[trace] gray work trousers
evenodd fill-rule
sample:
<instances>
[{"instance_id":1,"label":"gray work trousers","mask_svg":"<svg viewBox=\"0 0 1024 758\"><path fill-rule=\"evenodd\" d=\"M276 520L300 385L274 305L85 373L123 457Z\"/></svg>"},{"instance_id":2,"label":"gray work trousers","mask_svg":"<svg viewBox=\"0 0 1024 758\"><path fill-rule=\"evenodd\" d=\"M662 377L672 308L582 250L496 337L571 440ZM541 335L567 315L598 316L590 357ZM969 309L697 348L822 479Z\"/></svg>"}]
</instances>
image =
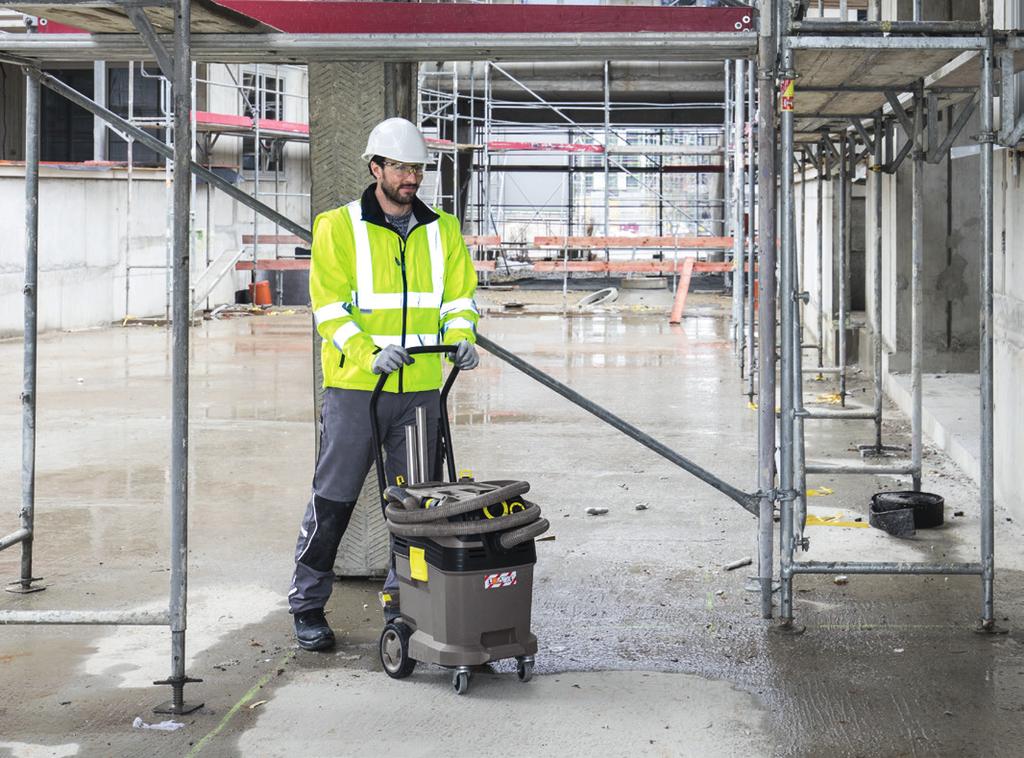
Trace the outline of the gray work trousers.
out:
<instances>
[{"instance_id":1,"label":"gray work trousers","mask_svg":"<svg viewBox=\"0 0 1024 758\"><path fill-rule=\"evenodd\" d=\"M320 449L312 484L312 494L302 521L295 552L295 569L288 597L291 612L296 613L323 608L331 594L338 548L367 475L375 464L369 414L370 391L327 388L324 395L320 423ZM384 454L387 485L395 484L399 475L407 480L405 426L415 423L416 407L424 406L427 410L428 461L435 467L440 409L439 391L434 390L399 394L383 392L378 402L379 431ZM392 563L384 589L397 588Z\"/></svg>"}]
</instances>

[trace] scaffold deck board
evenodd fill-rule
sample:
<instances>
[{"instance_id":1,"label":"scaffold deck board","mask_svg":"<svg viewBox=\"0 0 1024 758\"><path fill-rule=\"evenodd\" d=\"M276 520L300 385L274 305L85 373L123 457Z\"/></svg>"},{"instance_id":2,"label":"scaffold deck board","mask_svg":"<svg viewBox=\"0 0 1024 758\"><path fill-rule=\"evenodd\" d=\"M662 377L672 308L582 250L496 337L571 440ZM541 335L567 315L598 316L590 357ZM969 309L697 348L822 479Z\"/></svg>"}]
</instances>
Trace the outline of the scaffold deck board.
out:
<instances>
[{"instance_id":1,"label":"scaffold deck board","mask_svg":"<svg viewBox=\"0 0 1024 758\"><path fill-rule=\"evenodd\" d=\"M617 236L572 236L568 237L552 236L538 236L533 239L534 246L542 248L635 248L702 249L731 249L733 245L733 237L692 236L688 237L678 236L649 236L639 237Z\"/></svg>"},{"instance_id":2,"label":"scaffold deck board","mask_svg":"<svg viewBox=\"0 0 1024 758\"><path fill-rule=\"evenodd\" d=\"M115 2L80 5L37 3L15 3L13 10L47 20L47 24L38 26L41 34L57 34L75 31L85 31L99 33L135 33L136 29L124 10L124 6ZM196 33L266 32L274 29L257 19L235 11L211 0L191 0L191 30ZM145 8L146 14L157 33L172 33L174 25L174 7L154 5Z\"/></svg>"},{"instance_id":3,"label":"scaffold deck board","mask_svg":"<svg viewBox=\"0 0 1024 758\"><path fill-rule=\"evenodd\" d=\"M848 116L868 117L886 105L885 89L906 91L919 79L936 86L978 86L979 70L976 52L953 49L918 50L880 49L795 50L795 112L797 120L797 131L807 133L816 132L830 123L841 122ZM946 95L946 99L963 97Z\"/></svg>"},{"instance_id":4,"label":"scaffold deck board","mask_svg":"<svg viewBox=\"0 0 1024 758\"><path fill-rule=\"evenodd\" d=\"M304 63L322 61L433 61L486 60L499 61L686 60L716 61L751 56L756 50L757 37L750 8L661 7L655 6L575 6L569 14L563 5L401 3L280 0L195 0L193 11L192 59L201 63ZM0 52L34 61L147 60L152 55L117 2L91 2L86 5L5 2L1 4L67 25L49 30L66 33L71 26L87 34L50 33L0 36ZM169 19L146 9L160 34L170 31Z\"/></svg>"}]
</instances>

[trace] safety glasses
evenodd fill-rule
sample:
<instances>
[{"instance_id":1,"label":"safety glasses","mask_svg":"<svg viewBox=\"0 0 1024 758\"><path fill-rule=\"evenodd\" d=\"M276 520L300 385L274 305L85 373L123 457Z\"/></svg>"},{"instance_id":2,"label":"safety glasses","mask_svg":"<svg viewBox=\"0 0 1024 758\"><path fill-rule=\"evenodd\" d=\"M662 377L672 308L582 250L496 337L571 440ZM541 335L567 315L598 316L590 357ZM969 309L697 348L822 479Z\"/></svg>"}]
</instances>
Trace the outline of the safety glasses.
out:
<instances>
[{"instance_id":1,"label":"safety glasses","mask_svg":"<svg viewBox=\"0 0 1024 758\"><path fill-rule=\"evenodd\" d=\"M401 163L384 160L384 166L393 170L400 174L410 174L418 176L424 174L424 164L419 164Z\"/></svg>"}]
</instances>

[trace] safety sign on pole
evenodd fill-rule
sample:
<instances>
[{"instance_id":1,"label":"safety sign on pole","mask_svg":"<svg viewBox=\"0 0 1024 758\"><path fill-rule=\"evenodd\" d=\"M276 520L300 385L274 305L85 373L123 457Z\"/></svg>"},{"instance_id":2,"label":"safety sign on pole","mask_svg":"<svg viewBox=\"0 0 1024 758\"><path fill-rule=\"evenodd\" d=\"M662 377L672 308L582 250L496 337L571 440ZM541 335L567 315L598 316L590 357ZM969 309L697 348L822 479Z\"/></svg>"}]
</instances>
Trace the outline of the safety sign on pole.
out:
<instances>
[{"instance_id":1,"label":"safety sign on pole","mask_svg":"<svg viewBox=\"0 0 1024 758\"><path fill-rule=\"evenodd\" d=\"M780 111L794 111L795 89L793 79L783 79L780 88L781 98Z\"/></svg>"}]
</instances>

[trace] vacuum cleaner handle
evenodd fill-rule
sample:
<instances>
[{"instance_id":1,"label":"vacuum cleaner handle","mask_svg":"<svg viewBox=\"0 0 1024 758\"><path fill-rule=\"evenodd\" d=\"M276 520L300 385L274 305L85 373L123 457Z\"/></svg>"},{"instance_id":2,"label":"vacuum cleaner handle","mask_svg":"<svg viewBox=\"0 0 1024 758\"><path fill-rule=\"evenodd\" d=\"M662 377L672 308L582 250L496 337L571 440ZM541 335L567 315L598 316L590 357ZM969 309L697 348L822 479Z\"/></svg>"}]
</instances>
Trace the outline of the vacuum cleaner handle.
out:
<instances>
[{"instance_id":1,"label":"vacuum cleaner handle","mask_svg":"<svg viewBox=\"0 0 1024 758\"><path fill-rule=\"evenodd\" d=\"M381 374L371 395L370 408L371 433L374 446L375 464L382 507L386 506L384 492L387 486L385 474L378 414L377 409L380 395L390 374ZM456 478L447 403L449 393L460 370L454 365L440 393L440 414L442 442L444 447L449 479L454 482ZM409 355L413 356L423 354L453 354L458 350L456 345L437 345L435 346L417 346L406 348Z\"/></svg>"}]
</instances>

